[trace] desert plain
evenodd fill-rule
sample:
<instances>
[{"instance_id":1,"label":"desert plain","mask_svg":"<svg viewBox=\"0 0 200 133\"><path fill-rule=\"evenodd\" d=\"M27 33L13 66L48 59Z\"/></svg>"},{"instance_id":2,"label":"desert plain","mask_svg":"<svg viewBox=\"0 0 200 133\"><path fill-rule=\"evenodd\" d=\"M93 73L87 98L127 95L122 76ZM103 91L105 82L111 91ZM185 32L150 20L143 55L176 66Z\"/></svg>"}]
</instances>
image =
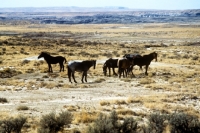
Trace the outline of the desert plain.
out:
<instances>
[{"instance_id":1,"label":"desert plain","mask_svg":"<svg viewBox=\"0 0 200 133\"><path fill-rule=\"evenodd\" d=\"M146 123L148 116L152 113L164 113L183 112L191 115L200 118L200 76L200 60L199 56L200 52L200 23L145 23L123 24L53 24L31 23L22 20L9 22L1 21L0 27L0 98L7 101L0 101L0 117L4 119L21 115L25 116L29 119L23 132L32 133L37 132L38 124L42 116L52 112L58 113L62 111L70 111L73 115L73 119L71 125L65 128L65 133L75 129L83 132L85 128L96 119L99 113L109 113L114 110L117 112L118 116L122 119L128 116L132 116L137 119L140 125ZM102 67L105 61L110 58L121 58L125 54L131 54L138 53L142 55L153 53L152 52L158 53L157 62L154 59L149 66L147 77L144 73L145 68L140 71L138 66L134 66L133 72L135 76L130 75L120 78L114 75L108 76L104 76ZM67 62L75 60L87 60L92 59L97 60L96 69L90 68L88 72L88 83L82 83L81 80L82 73L76 71L75 76L78 83L70 83L67 74L67 63L65 63L65 72L59 72L59 64L52 65L53 73L48 73L48 66L44 59L37 58L42 51L48 52L53 56L61 55L67 59ZM119 70L115 68L116 73Z\"/></svg>"}]
</instances>

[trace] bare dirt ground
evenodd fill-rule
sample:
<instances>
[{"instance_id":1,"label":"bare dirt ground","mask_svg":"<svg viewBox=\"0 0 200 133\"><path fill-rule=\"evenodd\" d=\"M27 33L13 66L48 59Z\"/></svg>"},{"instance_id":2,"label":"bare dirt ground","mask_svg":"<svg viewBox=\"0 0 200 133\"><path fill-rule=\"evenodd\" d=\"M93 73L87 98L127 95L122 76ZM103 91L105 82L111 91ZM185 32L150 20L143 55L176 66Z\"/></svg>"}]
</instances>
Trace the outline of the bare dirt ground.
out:
<instances>
[{"instance_id":1,"label":"bare dirt ground","mask_svg":"<svg viewBox=\"0 0 200 133\"><path fill-rule=\"evenodd\" d=\"M144 27L149 25L133 26L128 26L134 27L134 34L129 30L116 27L124 27L124 25L115 25L113 29L106 30L102 27L111 27L113 26L103 25L99 26L93 25L91 27L86 25L66 26L68 30L73 32L76 38L73 45L68 45L60 42L60 46L50 39L40 38L41 44L52 44L54 47L44 46L5 45L5 40L11 42L22 38L20 42L35 44L34 35L33 40L21 37L16 38L1 36L1 42L4 42L1 46L2 52L1 59L2 61L1 66L2 71L8 68L23 72L10 78L1 78L0 98L5 98L9 101L6 103L0 103L0 113L2 117L18 116L19 114L27 116L30 120L31 126L26 132L36 132L37 123L42 116L53 111L58 112L64 110L68 110L74 113L74 119L71 127L75 127L80 129L92 121L77 120L84 116L77 115L77 113L86 112L89 114L93 112L97 114L100 112L108 113L115 109L121 117L132 115L136 116L140 122L144 122L149 113L156 112L171 113L175 111L181 111L192 114L199 117L200 105L199 99L200 97L200 80L199 76L200 68L199 69L200 60L197 56L199 53L199 46L190 46L190 44L199 44L200 36L200 29L188 27L183 29L176 26L167 28L159 24L157 26L153 24L147 27ZM158 63L153 60L148 71L150 75L146 76L136 65L134 71L135 77L119 78L115 76L108 77L103 75L102 66L106 59L110 57L120 58L125 53L137 53L146 54L154 51L158 52ZM58 72L58 65L53 65L54 74L46 73L47 68L47 64L41 60L36 59L39 53L44 50L53 53L60 50L65 50L58 55L64 55L68 61L73 60L97 59L97 64L96 69L90 68L88 75L88 83L81 83L81 74L76 72L75 76L78 83L70 83L67 76L67 71L63 72ZM61 30L64 31L63 27L52 25L54 32ZM27 106L29 110L18 110L19 106ZM96 42L93 44L86 44L80 47L84 41ZM28 30L21 28L20 31L24 31L32 33L33 29ZM37 32L45 31L48 33L44 27ZM7 30L12 31L12 27L8 26ZM60 41L66 38L55 38ZM89 34L90 28L92 29L92 35ZM127 113L131 110L132 114ZM4 31L1 26L0 30ZM95 33L99 33L98 37ZM17 26L16 31L19 30Z\"/></svg>"}]
</instances>

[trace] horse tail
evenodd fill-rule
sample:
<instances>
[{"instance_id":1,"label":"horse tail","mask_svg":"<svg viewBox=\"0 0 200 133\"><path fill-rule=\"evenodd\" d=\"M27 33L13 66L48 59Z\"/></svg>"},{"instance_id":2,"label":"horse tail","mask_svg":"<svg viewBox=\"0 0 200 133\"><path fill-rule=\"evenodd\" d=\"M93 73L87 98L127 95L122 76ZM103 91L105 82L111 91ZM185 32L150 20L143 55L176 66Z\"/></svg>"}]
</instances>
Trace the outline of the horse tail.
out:
<instances>
[{"instance_id":1,"label":"horse tail","mask_svg":"<svg viewBox=\"0 0 200 133\"><path fill-rule=\"evenodd\" d=\"M65 63L67 63L67 61L65 57L64 58Z\"/></svg>"},{"instance_id":2,"label":"horse tail","mask_svg":"<svg viewBox=\"0 0 200 133\"><path fill-rule=\"evenodd\" d=\"M121 64L122 60L119 59L117 65L118 63L118 73L119 73L121 69L121 66L122 62Z\"/></svg>"}]
</instances>

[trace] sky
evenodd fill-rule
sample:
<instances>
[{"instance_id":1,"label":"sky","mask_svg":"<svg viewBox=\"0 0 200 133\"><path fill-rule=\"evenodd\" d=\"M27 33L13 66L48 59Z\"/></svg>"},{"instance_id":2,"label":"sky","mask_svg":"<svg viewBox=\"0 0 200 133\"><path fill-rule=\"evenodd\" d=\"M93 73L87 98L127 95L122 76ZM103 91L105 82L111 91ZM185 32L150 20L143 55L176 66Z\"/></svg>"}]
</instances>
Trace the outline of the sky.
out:
<instances>
[{"instance_id":1,"label":"sky","mask_svg":"<svg viewBox=\"0 0 200 133\"><path fill-rule=\"evenodd\" d=\"M163 9L172 10L195 9L200 9L200 0L0 0L0 8L17 7L61 7L68 6L87 7L101 7L118 6L131 8L136 9Z\"/></svg>"}]
</instances>

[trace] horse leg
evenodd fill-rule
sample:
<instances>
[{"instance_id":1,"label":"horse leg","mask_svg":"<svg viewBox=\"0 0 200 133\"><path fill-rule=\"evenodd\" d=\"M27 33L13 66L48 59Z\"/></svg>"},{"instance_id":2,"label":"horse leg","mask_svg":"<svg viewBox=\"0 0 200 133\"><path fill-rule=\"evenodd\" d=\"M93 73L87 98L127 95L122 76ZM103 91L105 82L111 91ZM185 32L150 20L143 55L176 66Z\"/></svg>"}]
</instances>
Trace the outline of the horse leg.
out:
<instances>
[{"instance_id":1,"label":"horse leg","mask_svg":"<svg viewBox=\"0 0 200 133\"><path fill-rule=\"evenodd\" d=\"M61 63L63 72L64 72L64 63L63 62Z\"/></svg>"},{"instance_id":2,"label":"horse leg","mask_svg":"<svg viewBox=\"0 0 200 133\"><path fill-rule=\"evenodd\" d=\"M127 77L127 69L124 68L123 71L123 78ZM125 74L124 75L124 73L125 73Z\"/></svg>"},{"instance_id":3,"label":"horse leg","mask_svg":"<svg viewBox=\"0 0 200 133\"><path fill-rule=\"evenodd\" d=\"M70 68L68 66L68 74L69 82L73 83L71 81L71 75L72 73Z\"/></svg>"},{"instance_id":4,"label":"horse leg","mask_svg":"<svg viewBox=\"0 0 200 133\"><path fill-rule=\"evenodd\" d=\"M135 76L133 72L133 66L134 65L130 66L129 71L130 72L132 73L132 77L136 77Z\"/></svg>"},{"instance_id":5,"label":"horse leg","mask_svg":"<svg viewBox=\"0 0 200 133\"><path fill-rule=\"evenodd\" d=\"M60 64L59 62L60 68L60 72L63 70L64 73L64 65L62 61Z\"/></svg>"},{"instance_id":6,"label":"horse leg","mask_svg":"<svg viewBox=\"0 0 200 133\"><path fill-rule=\"evenodd\" d=\"M146 68L145 75L148 75L147 71L148 69L148 65L146 65Z\"/></svg>"},{"instance_id":7,"label":"horse leg","mask_svg":"<svg viewBox=\"0 0 200 133\"><path fill-rule=\"evenodd\" d=\"M118 70L119 78L121 78L121 69L119 67Z\"/></svg>"},{"instance_id":8,"label":"horse leg","mask_svg":"<svg viewBox=\"0 0 200 133\"><path fill-rule=\"evenodd\" d=\"M142 66L139 66L141 71L142 71Z\"/></svg>"},{"instance_id":9,"label":"horse leg","mask_svg":"<svg viewBox=\"0 0 200 133\"><path fill-rule=\"evenodd\" d=\"M60 68L60 73L62 69L62 64L60 63L59 62Z\"/></svg>"},{"instance_id":10,"label":"horse leg","mask_svg":"<svg viewBox=\"0 0 200 133\"><path fill-rule=\"evenodd\" d=\"M111 76L110 67L108 67L109 71L109 76Z\"/></svg>"},{"instance_id":11,"label":"horse leg","mask_svg":"<svg viewBox=\"0 0 200 133\"><path fill-rule=\"evenodd\" d=\"M63 70L64 73L64 64L62 64Z\"/></svg>"},{"instance_id":12,"label":"horse leg","mask_svg":"<svg viewBox=\"0 0 200 133\"><path fill-rule=\"evenodd\" d=\"M127 69L123 70L125 71L125 75L127 78L127 76L129 72L129 70Z\"/></svg>"},{"instance_id":13,"label":"horse leg","mask_svg":"<svg viewBox=\"0 0 200 133\"><path fill-rule=\"evenodd\" d=\"M87 83L86 76L86 72L84 71L82 75L82 79L81 80L83 84L84 82L83 80L85 76L85 80Z\"/></svg>"},{"instance_id":14,"label":"horse leg","mask_svg":"<svg viewBox=\"0 0 200 133\"><path fill-rule=\"evenodd\" d=\"M52 72L53 73L52 69L51 64L48 64L48 68L49 68L48 72Z\"/></svg>"},{"instance_id":15,"label":"horse leg","mask_svg":"<svg viewBox=\"0 0 200 133\"><path fill-rule=\"evenodd\" d=\"M85 73L85 82L87 82L87 70Z\"/></svg>"},{"instance_id":16,"label":"horse leg","mask_svg":"<svg viewBox=\"0 0 200 133\"><path fill-rule=\"evenodd\" d=\"M113 70L113 74L116 75L118 74L115 72L114 66L112 69Z\"/></svg>"},{"instance_id":17,"label":"horse leg","mask_svg":"<svg viewBox=\"0 0 200 133\"><path fill-rule=\"evenodd\" d=\"M125 73L125 69L123 68L121 68L121 73L123 74L123 78L125 78L124 71ZM121 76L121 75L120 74L120 76Z\"/></svg>"},{"instance_id":18,"label":"horse leg","mask_svg":"<svg viewBox=\"0 0 200 133\"><path fill-rule=\"evenodd\" d=\"M74 80L75 83L77 83L76 79L75 81L75 75L74 77L75 70L73 73L72 71L72 76Z\"/></svg>"},{"instance_id":19,"label":"horse leg","mask_svg":"<svg viewBox=\"0 0 200 133\"><path fill-rule=\"evenodd\" d=\"M121 72L123 73L123 78L124 76L124 70L123 68Z\"/></svg>"}]
</instances>

